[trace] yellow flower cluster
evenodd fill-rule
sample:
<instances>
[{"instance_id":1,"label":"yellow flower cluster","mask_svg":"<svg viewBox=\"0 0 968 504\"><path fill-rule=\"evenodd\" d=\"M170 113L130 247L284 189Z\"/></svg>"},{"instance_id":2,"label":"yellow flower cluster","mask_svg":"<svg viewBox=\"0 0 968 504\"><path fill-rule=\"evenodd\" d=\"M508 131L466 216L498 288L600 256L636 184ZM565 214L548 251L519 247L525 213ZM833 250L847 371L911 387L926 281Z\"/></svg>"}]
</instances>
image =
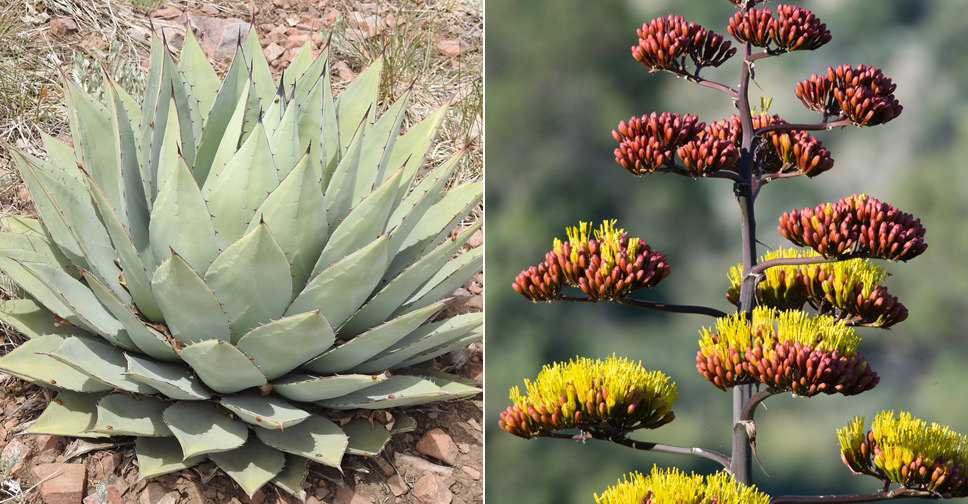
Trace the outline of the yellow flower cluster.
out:
<instances>
[{"instance_id":1,"label":"yellow flower cluster","mask_svg":"<svg viewBox=\"0 0 968 504\"><path fill-rule=\"evenodd\" d=\"M812 396L820 393L852 395L874 388L879 380L862 356L855 352L860 339L853 329L829 316L820 315L812 317L805 312L795 310L779 311L772 308L756 307L749 318L739 314L719 318L714 329L705 328L701 330L700 349L697 355L697 371L721 390L742 384L761 383L776 391L789 391L800 396Z\"/></svg>"},{"instance_id":2,"label":"yellow flower cluster","mask_svg":"<svg viewBox=\"0 0 968 504\"><path fill-rule=\"evenodd\" d=\"M595 494L596 504L704 504L708 503L725 504L766 504L771 501L769 496L757 490L756 486L745 486L736 482L729 473L720 472L707 476L698 475L694 473L688 475L675 468L664 470L653 467L651 474L647 476L635 472L623 477L616 485L608 488L601 496Z\"/></svg>"},{"instance_id":3,"label":"yellow flower cluster","mask_svg":"<svg viewBox=\"0 0 968 504\"><path fill-rule=\"evenodd\" d=\"M930 491L945 497L968 497L968 436L951 431L949 427L933 423L929 424L907 412L899 412L896 416L893 410L876 414L869 433L864 433L865 417L856 417L846 426L837 432L841 447L842 459L854 472L868 474L887 479L907 488Z\"/></svg>"},{"instance_id":4,"label":"yellow flower cluster","mask_svg":"<svg viewBox=\"0 0 968 504\"><path fill-rule=\"evenodd\" d=\"M591 429L607 422L612 428L622 431L643 428L656 428L675 419L671 407L679 395L674 382L670 383L668 376L658 371L648 371L639 364L614 356L605 360L581 358L545 366L534 381L525 380L527 395L522 395L518 387L512 388L510 394L513 405L502 414L501 428L513 434L528 438L570 428Z\"/></svg>"},{"instance_id":5,"label":"yellow flower cluster","mask_svg":"<svg viewBox=\"0 0 968 504\"><path fill-rule=\"evenodd\" d=\"M759 305L783 309L801 309L806 303L820 312L851 321L856 324L889 327L906 319L908 314L907 309L880 284L887 278L888 274L883 268L867 259L860 258L831 263L778 266L767 269L762 280L756 286L756 300ZM760 262L777 259L821 257L816 251L780 248L761 257ZM727 300L738 305L743 272L742 264L731 268L727 276L731 284L727 294Z\"/></svg>"}]
</instances>

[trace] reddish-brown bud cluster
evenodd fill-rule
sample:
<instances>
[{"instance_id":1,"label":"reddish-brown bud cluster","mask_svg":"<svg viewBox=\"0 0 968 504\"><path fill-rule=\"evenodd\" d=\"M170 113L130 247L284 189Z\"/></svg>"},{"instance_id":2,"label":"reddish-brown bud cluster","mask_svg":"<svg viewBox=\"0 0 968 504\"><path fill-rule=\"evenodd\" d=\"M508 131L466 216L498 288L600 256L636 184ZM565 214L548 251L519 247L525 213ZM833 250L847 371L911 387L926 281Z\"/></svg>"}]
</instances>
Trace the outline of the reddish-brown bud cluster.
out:
<instances>
[{"instance_id":1,"label":"reddish-brown bud cluster","mask_svg":"<svg viewBox=\"0 0 968 504\"><path fill-rule=\"evenodd\" d=\"M756 151L757 165L763 174L784 173L791 169L805 176L813 177L832 168L834 162L829 152L818 139L801 130L777 130L764 133L762 145ZM739 115L733 114L729 120L711 124L705 128L705 133L720 138L730 140L738 150L741 145L741 135L742 129ZM752 117L753 128L758 129L778 124L788 123L777 115L757 114Z\"/></svg>"},{"instance_id":2,"label":"reddish-brown bud cluster","mask_svg":"<svg viewBox=\"0 0 968 504\"><path fill-rule=\"evenodd\" d=\"M795 166L798 172L808 177L814 177L832 168L834 162L829 152L818 139L801 130L793 130L795 131L769 132L765 135L772 145L781 166Z\"/></svg>"},{"instance_id":3,"label":"reddish-brown bud cluster","mask_svg":"<svg viewBox=\"0 0 968 504\"><path fill-rule=\"evenodd\" d=\"M831 40L831 35L825 24L820 21L811 11L790 5L779 5L775 17L770 9L738 11L729 21L729 33L740 42L748 42L752 45L770 50L772 52L785 52L799 50L810 50L818 48Z\"/></svg>"},{"instance_id":4,"label":"reddish-brown bud cluster","mask_svg":"<svg viewBox=\"0 0 968 504\"><path fill-rule=\"evenodd\" d=\"M554 259L554 253L550 252L546 254L546 261L521 272L512 283L512 289L533 301L551 301L559 298L565 282L557 263Z\"/></svg>"},{"instance_id":5,"label":"reddish-brown bud cluster","mask_svg":"<svg viewBox=\"0 0 968 504\"><path fill-rule=\"evenodd\" d=\"M666 165L672 166L673 156L677 149L692 140L706 125L698 121L698 116L690 114L681 115L667 112L660 114L654 113L632 118L627 122L621 121L617 130L613 130L612 135L619 144L614 153L617 162L634 175L652 172Z\"/></svg>"},{"instance_id":6,"label":"reddish-brown bud cluster","mask_svg":"<svg viewBox=\"0 0 968 504\"><path fill-rule=\"evenodd\" d=\"M906 261L921 254L928 247L924 242L925 230L918 219L874 198L863 195L852 195L834 203L823 204L814 209L805 208L784 213L780 218L779 233L796 245L809 247L826 257L867 256L890 260Z\"/></svg>"},{"instance_id":7,"label":"reddish-brown bud cluster","mask_svg":"<svg viewBox=\"0 0 968 504\"><path fill-rule=\"evenodd\" d=\"M846 355L837 350L825 351L797 342L777 342L773 336L758 334L752 346L742 351L731 349L724 351L718 350L705 354L701 351L697 353L697 371L722 391L737 385L761 383L777 391L788 391L799 396L810 397L821 393L832 394L855 395L874 388L880 380L877 374L868 367L866 359L858 354Z\"/></svg>"},{"instance_id":8,"label":"reddish-brown bud cluster","mask_svg":"<svg viewBox=\"0 0 968 504\"><path fill-rule=\"evenodd\" d=\"M829 68L827 75L812 75L810 79L798 83L795 90L796 95L807 108L820 112L827 116L842 117L859 126L871 126L886 123L901 114L903 108L893 94L897 86L877 68L859 65L856 69L845 64L837 68Z\"/></svg>"},{"instance_id":9,"label":"reddish-brown bud cluster","mask_svg":"<svg viewBox=\"0 0 968 504\"><path fill-rule=\"evenodd\" d=\"M631 48L633 57L652 71L669 70L679 72L686 72L684 64L687 55L697 67L710 66L719 66L736 53L736 49L720 35L705 29L696 23L688 22L681 16L671 15L665 18L657 18L643 24L642 28L638 29L639 43Z\"/></svg>"},{"instance_id":10,"label":"reddish-brown bud cluster","mask_svg":"<svg viewBox=\"0 0 968 504\"><path fill-rule=\"evenodd\" d=\"M721 170L732 169L738 162L740 157L738 148L731 142L709 134L701 133L677 150L677 154L682 160L685 166L693 176L705 176Z\"/></svg>"}]
</instances>

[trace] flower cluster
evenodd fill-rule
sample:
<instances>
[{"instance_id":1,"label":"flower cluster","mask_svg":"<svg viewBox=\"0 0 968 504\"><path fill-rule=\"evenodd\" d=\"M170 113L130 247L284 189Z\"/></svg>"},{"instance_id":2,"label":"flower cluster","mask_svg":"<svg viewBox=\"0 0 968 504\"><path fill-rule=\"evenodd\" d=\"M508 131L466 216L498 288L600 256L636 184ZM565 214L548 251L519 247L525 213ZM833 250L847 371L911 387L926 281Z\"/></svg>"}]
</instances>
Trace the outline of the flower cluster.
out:
<instances>
[{"instance_id":1,"label":"flower cluster","mask_svg":"<svg viewBox=\"0 0 968 504\"><path fill-rule=\"evenodd\" d=\"M568 362L545 365L534 381L525 380L527 395L523 397L518 387L512 388L510 394L513 405L501 413L500 427L507 432L525 438L531 438L566 429L596 430L607 424L609 429L625 432L644 428L655 429L675 419L672 406L679 396L675 383L670 383L668 376L658 371L648 371L639 364L614 356L605 360L577 358Z\"/></svg>"},{"instance_id":2,"label":"flower cluster","mask_svg":"<svg viewBox=\"0 0 968 504\"><path fill-rule=\"evenodd\" d=\"M828 68L827 75L812 75L810 79L799 82L795 89L795 94L807 108L822 113L826 117L841 117L859 126L871 126L886 123L901 114L903 108L893 94L897 86L877 68L860 65L856 68L846 64L836 68Z\"/></svg>"},{"instance_id":3,"label":"flower cluster","mask_svg":"<svg viewBox=\"0 0 968 504\"><path fill-rule=\"evenodd\" d=\"M757 164L764 174L786 173L791 169L802 175L813 177L832 168L834 162L829 152L818 139L801 130L779 130L766 132L761 136L765 140L757 150ZM741 130L740 117L734 114L729 120L711 124L705 131L719 138L730 139L737 149L741 146ZM753 129L758 129L788 122L776 115L756 114L752 116Z\"/></svg>"},{"instance_id":4,"label":"flower cluster","mask_svg":"<svg viewBox=\"0 0 968 504\"><path fill-rule=\"evenodd\" d=\"M767 269L756 287L756 300L759 305L784 310L797 310L808 304L822 314L830 315L853 325L863 325L879 327L890 327L906 319L908 315L906 307L881 284L889 276L883 268L866 259L857 258L841 262L778 266ZM728 275L731 285L727 292L727 300L737 306L743 274L742 264L730 268ZM816 252L782 248L760 257L760 262L783 258L799 258L820 257Z\"/></svg>"},{"instance_id":5,"label":"flower cluster","mask_svg":"<svg viewBox=\"0 0 968 504\"><path fill-rule=\"evenodd\" d=\"M731 142L702 131L695 138L678 149L677 153L690 173L695 177L706 176L721 170L733 169L738 162L740 157L738 147Z\"/></svg>"},{"instance_id":6,"label":"flower cluster","mask_svg":"<svg viewBox=\"0 0 968 504\"><path fill-rule=\"evenodd\" d=\"M627 475L614 486L607 489L601 496L595 494L596 504L662 504L667 503L688 504L766 504L770 502L769 496L757 490L755 486L746 486L736 482L728 472L720 472L706 476L693 473L688 475L675 468L663 470L654 466L650 475L645 476L637 472Z\"/></svg>"},{"instance_id":7,"label":"flower cluster","mask_svg":"<svg viewBox=\"0 0 968 504\"><path fill-rule=\"evenodd\" d=\"M968 436L953 432L948 427L934 423L930 425L906 412L901 412L895 417L894 411L877 413L869 432L864 432L865 417L856 417L846 426L837 432L841 447L842 460L854 473L871 475L882 479L892 481L906 488L927 491L945 498L968 496Z\"/></svg>"},{"instance_id":8,"label":"flower cluster","mask_svg":"<svg viewBox=\"0 0 968 504\"><path fill-rule=\"evenodd\" d=\"M670 270L665 257L636 238L628 238L624 229L615 229L615 220L604 221L594 232L594 238L590 237L591 225L582 221L579 226L567 228L568 241L555 240L553 250L546 254L545 262L521 272L512 285L513 289L533 301L551 301L559 298L562 287L570 285L580 288L591 300L612 300L621 298L638 289L652 287L668 275Z\"/></svg>"},{"instance_id":9,"label":"flower cluster","mask_svg":"<svg viewBox=\"0 0 968 504\"><path fill-rule=\"evenodd\" d=\"M835 203L822 204L815 209L806 208L785 213L780 217L778 229L782 236L799 246L809 247L826 257L868 256L889 260L907 261L923 253L927 246L924 241L925 230L918 219L874 198L862 194L849 196Z\"/></svg>"},{"instance_id":10,"label":"flower cluster","mask_svg":"<svg viewBox=\"0 0 968 504\"><path fill-rule=\"evenodd\" d=\"M875 387L879 380L878 375L869 368L865 359L855 352L860 339L851 328L831 317L820 315L812 318L802 311L779 311L770 308L758 307L753 310L752 321L740 314L719 318L714 332L706 328L701 331L700 350L697 355L697 371L723 391L737 385L761 383L776 391L789 391L798 396L812 396L821 393L851 395L860 393Z\"/></svg>"},{"instance_id":11,"label":"flower cluster","mask_svg":"<svg viewBox=\"0 0 968 504\"><path fill-rule=\"evenodd\" d=\"M779 5L775 17L770 9L738 11L729 21L729 33L740 42L747 42L754 46L765 48L774 53L802 50L811 50L819 48L831 40L831 35L825 24L820 21L811 11L790 5Z\"/></svg>"},{"instance_id":12,"label":"flower cluster","mask_svg":"<svg viewBox=\"0 0 968 504\"><path fill-rule=\"evenodd\" d=\"M698 68L705 66L719 66L736 53L736 49L720 35L708 30L693 22L688 22L681 16L671 15L665 18L658 18L646 23L637 31L639 43L631 48L633 57L652 71L668 70L680 73L687 73L684 65L687 55Z\"/></svg>"},{"instance_id":13,"label":"flower cluster","mask_svg":"<svg viewBox=\"0 0 968 504\"><path fill-rule=\"evenodd\" d=\"M627 122L622 120L617 129L612 132L613 138L620 143L615 150L616 161L635 176L653 172L665 166L671 167L674 163L673 156L676 150L692 140L705 127L704 123L698 121L698 116L690 114L681 115L667 112L660 114L654 113L632 118Z\"/></svg>"}]
</instances>

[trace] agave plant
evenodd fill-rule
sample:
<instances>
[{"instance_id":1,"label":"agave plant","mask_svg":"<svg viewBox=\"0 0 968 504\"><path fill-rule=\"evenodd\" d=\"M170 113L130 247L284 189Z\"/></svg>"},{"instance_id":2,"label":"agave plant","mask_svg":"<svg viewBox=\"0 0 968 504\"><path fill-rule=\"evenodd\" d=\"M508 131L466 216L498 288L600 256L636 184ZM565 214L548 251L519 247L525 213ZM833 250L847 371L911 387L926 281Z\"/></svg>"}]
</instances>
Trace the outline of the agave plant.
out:
<instances>
[{"instance_id":1,"label":"agave plant","mask_svg":"<svg viewBox=\"0 0 968 504\"><path fill-rule=\"evenodd\" d=\"M333 410L384 409L471 395L480 391L465 380L413 366L482 338L481 313L440 316L449 295L482 268L480 248L462 253L464 244L478 226L451 233L482 198L480 181L445 189L460 152L418 179L417 174L445 112L443 108L400 134L409 96L405 95L378 114L377 93L382 62L376 61L334 99L326 51L314 59L308 45L274 83L255 33L250 33L221 82L190 33L177 63L162 41L154 39L144 99L140 104L117 85L109 85L103 105L70 82L65 83L73 146L45 136L49 161L20 152L12 153L40 217L7 216L0 237L0 267L27 295L3 302L0 317L30 339L0 360L0 370L57 391L56 398L26 432L89 437L134 435L141 477L151 477L212 460L250 495L269 481L298 497L308 461L339 467L344 454L378 454L391 434L385 426L363 421L339 425L331 419Z\"/></svg>"}]
</instances>

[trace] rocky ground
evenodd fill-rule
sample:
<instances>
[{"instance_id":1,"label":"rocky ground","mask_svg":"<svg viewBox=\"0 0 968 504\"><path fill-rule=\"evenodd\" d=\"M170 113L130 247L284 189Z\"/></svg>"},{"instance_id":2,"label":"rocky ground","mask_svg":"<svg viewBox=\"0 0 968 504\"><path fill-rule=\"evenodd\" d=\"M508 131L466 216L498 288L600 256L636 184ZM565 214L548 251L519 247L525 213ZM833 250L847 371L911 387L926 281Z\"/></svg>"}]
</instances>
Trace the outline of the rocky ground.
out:
<instances>
[{"instance_id":1,"label":"rocky ground","mask_svg":"<svg viewBox=\"0 0 968 504\"><path fill-rule=\"evenodd\" d=\"M389 101L412 84L415 89L412 122L416 122L445 102L452 107L433 155L442 160L459 148L469 149L457 178L482 177L480 137L482 0L395 0L388 2L285 0L214 1L168 0L122 0L109 12L93 7L74 8L70 0L30 1L0 9L0 38L6 26L14 26L16 39L45 57L22 60L37 67L23 69L19 56L16 66L33 77L22 92L31 100L21 112L0 107L0 141L37 154L40 131L63 137L68 135L57 91L58 67L81 81L97 74L95 61L132 80L140 70L151 31L162 34L176 52L187 29L192 29L211 60L227 65L239 37L253 22L274 72L282 72L300 47L309 42L317 52L329 42L334 55L334 88L338 90L364 68L366 62L383 53L386 60L382 93ZM83 502L87 504L272 503L296 502L291 496L268 486L250 498L211 463L150 480L139 480L132 440L119 437L98 445L54 436L19 436L50 400L49 392L0 373L0 502L62 504ZM304 486L307 503L358 504L368 503L473 504L482 502L482 399L478 398L431 405L406 412L416 421L414 430L394 437L380 457L344 457L343 472L312 463ZM9 156L0 148L0 208L5 212L30 212L30 199L9 163ZM438 359L439 368L475 380L482 381L482 344ZM456 293L450 309L455 312L482 310L482 278L480 274ZM0 332L0 355L23 340L14 333ZM403 417L397 412L374 412L374 421ZM480 233L468 246L482 246ZM471 220L482 219L483 208L477 209ZM0 79L0 95L8 83ZM0 51L1 57L10 58L10 51Z\"/></svg>"}]
</instances>

